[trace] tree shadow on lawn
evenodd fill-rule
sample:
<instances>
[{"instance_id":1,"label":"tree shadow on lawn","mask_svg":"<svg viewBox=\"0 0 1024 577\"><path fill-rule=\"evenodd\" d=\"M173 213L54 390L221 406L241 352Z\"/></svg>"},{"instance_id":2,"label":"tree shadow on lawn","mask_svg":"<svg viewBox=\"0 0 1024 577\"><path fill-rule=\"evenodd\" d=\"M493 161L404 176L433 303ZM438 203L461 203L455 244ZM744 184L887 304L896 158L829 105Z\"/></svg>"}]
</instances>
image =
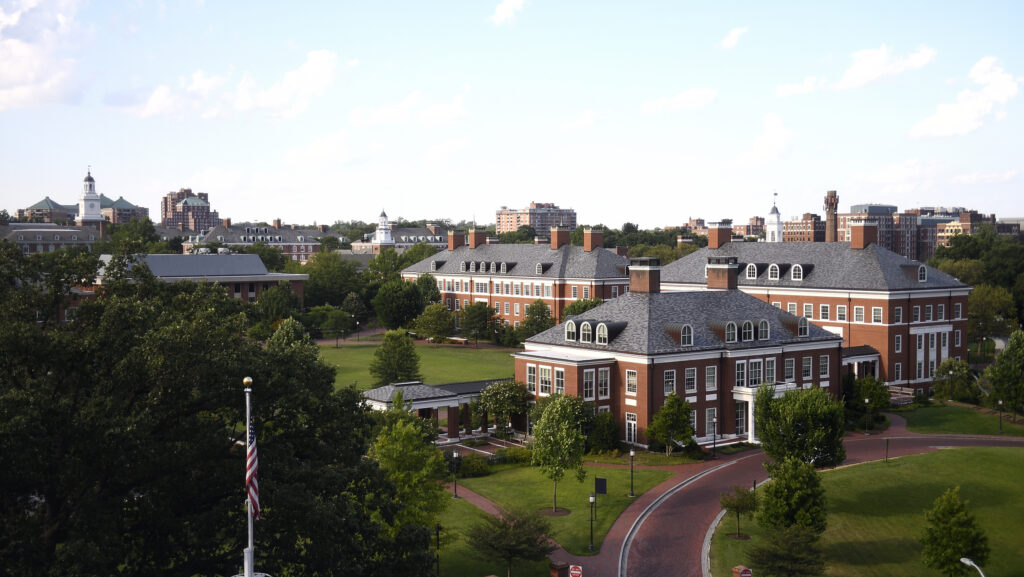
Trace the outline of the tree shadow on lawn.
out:
<instances>
[{"instance_id":1,"label":"tree shadow on lawn","mask_svg":"<svg viewBox=\"0 0 1024 577\"><path fill-rule=\"evenodd\" d=\"M866 517L886 517L896 514L919 513L923 516L925 510L932 507L935 500L947 490L961 484L954 480L944 480L937 478L930 481L920 481L915 483L912 489L894 491L893 487L882 487L875 489L851 492L837 491L828 496L830 512ZM1019 496L987 485L982 492L966 484L962 489L969 494L965 498L970 500L970 509L1008 502ZM881 506L890 503L895 499L899 499L899 504L895 506Z\"/></svg>"},{"instance_id":2,"label":"tree shadow on lawn","mask_svg":"<svg viewBox=\"0 0 1024 577\"><path fill-rule=\"evenodd\" d=\"M546 507L538 510L538 511L542 516L551 517L560 517L567 516L571 514L571 510L565 508L559 507L554 510L550 507Z\"/></svg>"},{"instance_id":3,"label":"tree shadow on lawn","mask_svg":"<svg viewBox=\"0 0 1024 577\"><path fill-rule=\"evenodd\" d=\"M883 539L860 541L840 541L828 543L823 547L826 559L853 566L867 566L885 564L899 565L906 562L908 558L919 558L922 545L914 538L906 536Z\"/></svg>"}]
</instances>

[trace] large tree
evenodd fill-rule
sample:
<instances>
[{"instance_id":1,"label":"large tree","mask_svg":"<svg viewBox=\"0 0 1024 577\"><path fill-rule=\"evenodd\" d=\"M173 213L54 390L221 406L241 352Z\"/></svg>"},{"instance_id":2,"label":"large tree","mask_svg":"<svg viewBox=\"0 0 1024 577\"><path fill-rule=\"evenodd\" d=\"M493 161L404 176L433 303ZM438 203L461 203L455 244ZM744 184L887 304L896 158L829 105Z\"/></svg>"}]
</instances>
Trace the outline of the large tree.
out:
<instances>
[{"instance_id":1,"label":"large tree","mask_svg":"<svg viewBox=\"0 0 1024 577\"><path fill-rule=\"evenodd\" d=\"M397 496L405 506L396 516L397 525L416 524L429 529L435 525L440 514L451 500L437 479L443 468L443 459L432 443L432 438L425 435L419 417L401 407L396 407L391 411L400 411L404 414L385 423L373 444L372 454L397 490Z\"/></svg>"},{"instance_id":2,"label":"large tree","mask_svg":"<svg viewBox=\"0 0 1024 577\"><path fill-rule=\"evenodd\" d=\"M935 392L939 397L962 402L975 403L979 400L980 392L976 384L975 379L967 362L950 358L941 362L935 372Z\"/></svg>"},{"instance_id":3,"label":"large tree","mask_svg":"<svg viewBox=\"0 0 1024 577\"><path fill-rule=\"evenodd\" d=\"M664 404L655 414L646 432L648 437L665 445L666 456L670 456L676 444L685 445L692 436L694 432L689 403L674 393L671 393L666 399Z\"/></svg>"},{"instance_id":4,"label":"large tree","mask_svg":"<svg viewBox=\"0 0 1024 577\"><path fill-rule=\"evenodd\" d=\"M423 311L423 305L418 287L413 283L399 279L386 282L379 290L373 300L373 305L379 320L384 327L391 329L407 326Z\"/></svg>"},{"instance_id":5,"label":"large tree","mask_svg":"<svg viewBox=\"0 0 1024 577\"><path fill-rule=\"evenodd\" d=\"M764 452L778 462L790 456L819 467L839 465L845 458L845 449L842 443L845 422L843 402L830 399L827 390L819 388L791 391L780 397L775 398L775 387L763 385L755 395L755 426Z\"/></svg>"},{"instance_id":6,"label":"large tree","mask_svg":"<svg viewBox=\"0 0 1024 577\"><path fill-rule=\"evenodd\" d=\"M525 318L517 330L517 337L521 342L536 334L554 326L555 322L551 315L550 309L541 298L526 306L525 313Z\"/></svg>"},{"instance_id":7,"label":"large tree","mask_svg":"<svg viewBox=\"0 0 1024 577\"><path fill-rule=\"evenodd\" d=\"M987 561L990 550L984 531L977 527L974 517L967 510L968 502L960 498L960 486L948 490L934 501L933 508L926 512L926 525L921 540L923 546L922 557L924 564L948 576L966 575L970 569L961 563L960 559L964 557L982 565Z\"/></svg>"},{"instance_id":8,"label":"large tree","mask_svg":"<svg viewBox=\"0 0 1024 577\"><path fill-rule=\"evenodd\" d=\"M414 322L416 330L419 336L435 341L442 341L453 333L455 328L455 322L454 317L450 311L442 303L434 303L427 306L422 313Z\"/></svg>"},{"instance_id":9,"label":"large tree","mask_svg":"<svg viewBox=\"0 0 1024 577\"><path fill-rule=\"evenodd\" d=\"M799 525L819 536L825 531L827 524L827 515L825 493L818 474L811 465L791 457L779 462L764 465L773 479L763 487L763 496L760 500L757 521L760 526L770 529L782 529Z\"/></svg>"},{"instance_id":10,"label":"large tree","mask_svg":"<svg viewBox=\"0 0 1024 577\"><path fill-rule=\"evenodd\" d=\"M824 556L818 537L814 532L799 526L794 526L773 531L772 535L763 542L751 548L748 554L749 563L755 574L761 577L816 577L824 574L825 568Z\"/></svg>"},{"instance_id":11,"label":"large tree","mask_svg":"<svg viewBox=\"0 0 1024 577\"><path fill-rule=\"evenodd\" d=\"M467 306L462 309L461 328L464 334L470 337L474 340L474 344L477 345L480 338L491 336L494 323L494 310L485 302L476 302Z\"/></svg>"},{"instance_id":12,"label":"large tree","mask_svg":"<svg viewBox=\"0 0 1024 577\"><path fill-rule=\"evenodd\" d=\"M431 304L441 302L441 294L438 288L436 279L433 275L427 274L423 274L417 278L415 283L418 287L423 306L425 307Z\"/></svg>"},{"instance_id":13,"label":"large tree","mask_svg":"<svg viewBox=\"0 0 1024 577\"><path fill-rule=\"evenodd\" d=\"M378 346L374 353L374 357L369 366L369 372L374 378L374 386L381 386L398 382L412 381L421 379L419 368L419 357L412 339L403 331L393 330L385 333L382 343Z\"/></svg>"},{"instance_id":14,"label":"large tree","mask_svg":"<svg viewBox=\"0 0 1024 577\"><path fill-rule=\"evenodd\" d=\"M304 287L305 306L315 306L329 304L336 306L342 305L347 295L361 290L362 284L359 272L355 264L342 258L340 254L333 252L319 252L314 254L307 264L303 267L302 272L308 274L309 278Z\"/></svg>"},{"instance_id":15,"label":"large tree","mask_svg":"<svg viewBox=\"0 0 1024 577\"><path fill-rule=\"evenodd\" d=\"M1007 335L1017 328L1017 312L1013 297L1009 290L1000 286L994 286L984 284L974 287L968 298L969 315L968 322L968 330L969 338L979 342L988 336L996 336Z\"/></svg>"},{"instance_id":16,"label":"large tree","mask_svg":"<svg viewBox=\"0 0 1024 577\"><path fill-rule=\"evenodd\" d=\"M524 385L511 380L506 380L493 383L481 392L480 401L481 407L495 418L499 436L506 437L509 433L509 423L513 415L522 414L527 410L527 403L531 396Z\"/></svg>"},{"instance_id":17,"label":"large tree","mask_svg":"<svg viewBox=\"0 0 1024 577\"><path fill-rule=\"evenodd\" d=\"M553 481L553 510L557 512L557 486L567 473L573 473L580 483L585 477L583 459L585 448L585 439L582 432L584 404L581 398L561 395L554 395L544 408L543 413L534 426L534 440L531 445L533 464L539 466L542 472Z\"/></svg>"},{"instance_id":18,"label":"large tree","mask_svg":"<svg viewBox=\"0 0 1024 577\"><path fill-rule=\"evenodd\" d=\"M999 399L1003 401L1005 409L1012 412L1015 420L1018 412L1024 408L1024 331L1018 330L1011 335L1007 346L985 372L985 379L992 385L992 391L989 397L997 407Z\"/></svg>"},{"instance_id":19,"label":"large tree","mask_svg":"<svg viewBox=\"0 0 1024 577\"><path fill-rule=\"evenodd\" d=\"M278 247L274 247L262 242L258 242L240 248L237 252L258 255L268 271L275 272L279 272L283 271L288 260L284 255L282 250Z\"/></svg>"},{"instance_id":20,"label":"large tree","mask_svg":"<svg viewBox=\"0 0 1024 577\"><path fill-rule=\"evenodd\" d=\"M511 577L513 564L517 561L540 561L557 548L548 538L550 531L550 524L537 513L532 511L514 509L512 510L500 510L497 516L484 516L482 520L473 525L464 535L474 554L485 560L499 559L505 562L507 567L507 577Z\"/></svg>"},{"instance_id":21,"label":"large tree","mask_svg":"<svg viewBox=\"0 0 1024 577\"><path fill-rule=\"evenodd\" d=\"M562 315L564 319L570 316L581 314L602 304L604 300L597 298L590 299L580 299L572 302L564 309Z\"/></svg>"}]
</instances>

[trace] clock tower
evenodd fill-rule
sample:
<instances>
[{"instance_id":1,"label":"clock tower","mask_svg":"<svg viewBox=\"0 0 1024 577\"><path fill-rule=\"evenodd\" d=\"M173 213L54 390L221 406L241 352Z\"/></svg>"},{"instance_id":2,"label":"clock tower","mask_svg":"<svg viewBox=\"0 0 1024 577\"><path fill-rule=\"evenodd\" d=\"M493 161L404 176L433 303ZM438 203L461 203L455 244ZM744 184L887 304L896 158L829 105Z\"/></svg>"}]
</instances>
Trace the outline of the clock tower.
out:
<instances>
[{"instance_id":1,"label":"clock tower","mask_svg":"<svg viewBox=\"0 0 1024 577\"><path fill-rule=\"evenodd\" d=\"M100 208L100 198L95 189L95 183L90 170L84 180L83 185L83 191L79 201L77 222L78 226L99 225L104 221Z\"/></svg>"}]
</instances>

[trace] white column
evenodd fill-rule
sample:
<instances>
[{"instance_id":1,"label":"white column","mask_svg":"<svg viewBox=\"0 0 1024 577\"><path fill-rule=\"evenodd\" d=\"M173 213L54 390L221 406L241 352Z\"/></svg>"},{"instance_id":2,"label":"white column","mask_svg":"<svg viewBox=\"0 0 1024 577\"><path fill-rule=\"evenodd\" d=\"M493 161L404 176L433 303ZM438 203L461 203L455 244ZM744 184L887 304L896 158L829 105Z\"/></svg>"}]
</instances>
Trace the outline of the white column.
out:
<instances>
[{"instance_id":1,"label":"white column","mask_svg":"<svg viewBox=\"0 0 1024 577\"><path fill-rule=\"evenodd\" d=\"M748 442L752 443L756 442L755 430L754 413L754 404L753 400L746 402L747 407L747 411L748 431L747 435L748 437Z\"/></svg>"}]
</instances>

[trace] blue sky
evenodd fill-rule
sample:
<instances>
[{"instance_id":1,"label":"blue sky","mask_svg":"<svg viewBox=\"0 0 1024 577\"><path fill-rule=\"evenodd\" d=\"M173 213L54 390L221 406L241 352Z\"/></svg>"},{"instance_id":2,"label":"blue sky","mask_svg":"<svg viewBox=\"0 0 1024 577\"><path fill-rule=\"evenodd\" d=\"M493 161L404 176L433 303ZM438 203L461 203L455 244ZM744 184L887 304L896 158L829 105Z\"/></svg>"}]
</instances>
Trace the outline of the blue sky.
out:
<instances>
[{"instance_id":1,"label":"blue sky","mask_svg":"<svg viewBox=\"0 0 1024 577\"><path fill-rule=\"evenodd\" d=\"M839 190L841 212L853 204L962 205L1004 217L1023 216L1024 109L1019 93L1024 84L1023 8L1020 2L553 2L538 0L315 2L157 2L0 0L0 207L13 211L48 196L65 203L76 201L87 165L91 165L99 192L149 207L157 221L160 196L183 187L208 192L214 209L232 219L317 223L356 219L373 221L382 208L393 217L493 220L499 206L522 207L534 200L576 209L580 223L618 225L630 220L646 227L679 225L691 217L741 220L768 213L775 191L783 217L821 210L825 190Z\"/></svg>"}]
</instances>

